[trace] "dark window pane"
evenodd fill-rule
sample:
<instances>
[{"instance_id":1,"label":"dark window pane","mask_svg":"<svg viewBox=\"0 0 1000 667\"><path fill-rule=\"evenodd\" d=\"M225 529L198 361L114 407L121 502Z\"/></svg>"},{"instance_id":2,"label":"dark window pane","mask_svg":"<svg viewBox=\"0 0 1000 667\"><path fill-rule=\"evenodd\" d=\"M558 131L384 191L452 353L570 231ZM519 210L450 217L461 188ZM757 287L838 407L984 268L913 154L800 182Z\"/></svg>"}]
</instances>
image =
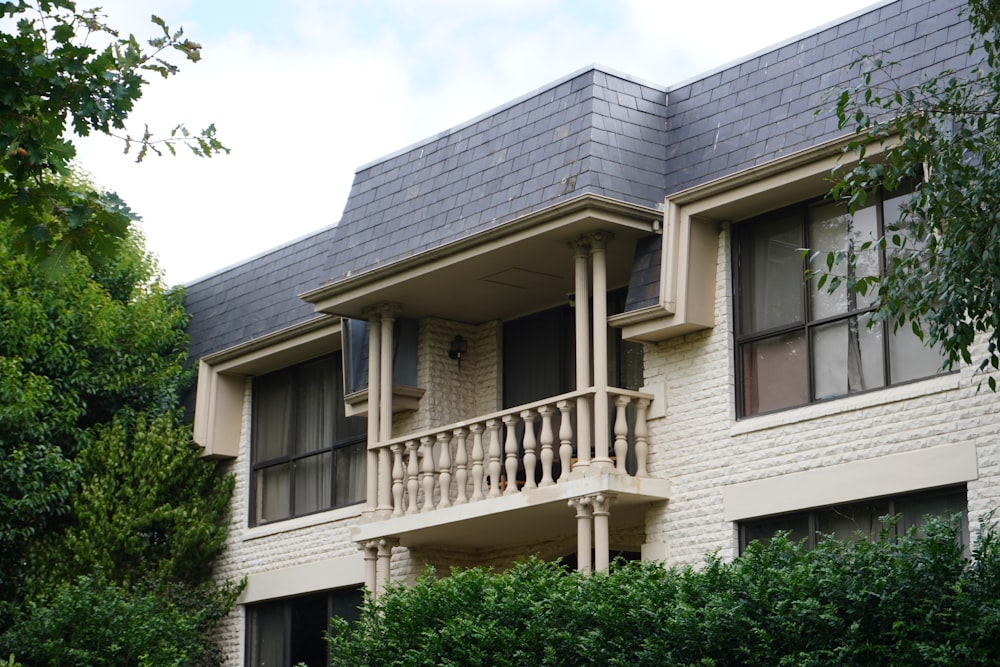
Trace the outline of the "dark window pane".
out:
<instances>
[{"instance_id":1,"label":"dark window pane","mask_svg":"<svg viewBox=\"0 0 1000 667\"><path fill-rule=\"evenodd\" d=\"M809 517L807 512L794 514L780 516L752 522L743 526L743 547L754 541L766 543L779 532L787 532L790 540L796 543L809 537Z\"/></svg>"},{"instance_id":2,"label":"dark window pane","mask_svg":"<svg viewBox=\"0 0 1000 667\"><path fill-rule=\"evenodd\" d=\"M334 467L336 475L334 482L334 505L339 506L344 506L364 501L365 497L366 469L366 462L367 452L366 443L362 442L334 449L335 463Z\"/></svg>"},{"instance_id":3,"label":"dark window pane","mask_svg":"<svg viewBox=\"0 0 1000 667\"><path fill-rule=\"evenodd\" d=\"M900 532L908 531L911 527L924 525L928 517L945 518L967 510L967 502L965 488L925 494L906 496L896 501L894 505L894 512L901 516L898 525ZM963 521L962 530L963 544L969 544L968 527L967 521Z\"/></svg>"},{"instance_id":4,"label":"dark window pane","mask_svg":"<svg viewBox=\"0 0 1000 667\"><path fill-rule=\"evenodd\" d=\"M296 460L294 465L295 483L295 514L300 515L318 511L330 507L331 503L333 453L325 452Z\"/></svg>"},{"instance_id":5,"label":"dark window pane","mask_svg":"<svg viewBox=\"0 0 1000 667\"><path fill-rule=\"evenodd\" d=\"M284 650L286 642L286 634L285 609L283 603L255 605L250 611L250 636L249 663L250 667L283 667L285 663L284 658Z\"/></svg>"},{"instance_id":6,"label":"dark window pane","mask_svg":"<svg viewBox=\"0 0 1000 667\"><path fill-rule=\"evenodd\" d=\"M254 462L264 462L290 453L293 428L294 374L288 370L258 378L254 381L253 430L253 446L252 458Z\"/></svg>"},{"instance_id":7,"label":"dark window pane","mask_svg":"<svg viewBox=\"0 0 1000 667\"><path fill-rule=\"evenodd\" d=\"M332 615L351 621L357 621L360 617L360 611L363 601L363 594L361 589L345 589L336 592L332 597Z\"/></svg>"},{"instance_id":8,"label":"dark window pane","mask_svg":"<svg viewBox=\"0 0 1000 667\"><path fill-rule=\"evenodd\" d=\"M291 464L286 463L256 470L255 477L256 521L261 522L272 521L291 517L290 482Z\"/></svg>"},{"instance_id":9,"label":"dark window pane","mask_svg":"<svg viewBox=\"0 0 1000 667\"><path fill-rule=\"evenodd\" d=\"M327 651L324 636L329 624L328 595L312 596L291 601L291 617L290 640L291 665L303 663L309 667L324 667L327 663Z\"/></svg>"},{"instance_id":10,"label":"dark window pane","mask_svg":"<svg viewBox=\"0 0 1000 667\"><path fill-rule=\"evenodd\" d=\"M741 348L742 354L744 414L751 415L809 403L808 380L808 365L804 332L800 330L759 341L744 344Z\"/></svg>"},{"instance_id":11,"label":"dark window pane","mask_svg":"<svg viewBox=\"0 0 1000 667\"><path fill-rule=\"evenodd\" d=\"M330 447L333 441L333 432L334 422L333 415L335 403L334 380L335 367L332 358L303 365L299 368L296 391L296 423L295 454L303 454Z\"/></svg>"},{"instance_id":12,"label":"dark window pane","mask_svg":"<svg viewBox=\"0 0 1000 667\"><path fill-rule=\"evenodd\" d=\"M889 513L889 505L887 501L846 504L824 509L817 512L817 532L820 537L831 536L836 539L844 541L853 540L860 536L865 539L877 538L883 526L879 519Z\"/></svg>"},{"instance_id":13,"label":"dark window pane","mask_svg":"<svg viewBox=\"0 0 1000 667\"><path fill-rule=\"evenodd\" d=\"M794 208L749 224L741 237L740 258L740 290L742 323L741 332L748 333L765 330L784 325L803 321L802 297L804 276L801 252L803 244L799 211Z\"/></svg>"}]
</instances>

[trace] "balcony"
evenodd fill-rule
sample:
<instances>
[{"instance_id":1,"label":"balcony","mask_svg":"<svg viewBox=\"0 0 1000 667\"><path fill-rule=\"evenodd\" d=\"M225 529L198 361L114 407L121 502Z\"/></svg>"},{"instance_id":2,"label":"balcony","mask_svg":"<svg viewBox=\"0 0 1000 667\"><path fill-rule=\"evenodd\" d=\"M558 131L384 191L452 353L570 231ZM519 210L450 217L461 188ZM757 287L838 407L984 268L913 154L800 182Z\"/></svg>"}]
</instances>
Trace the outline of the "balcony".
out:
<instances>
[{"instance_id":1,"label":"balcony","mask_svg":"<svg viewBox=\"0 0 1000 667\"><path fill-rule=\"evenodd\" d=\"M668 499L669 481L649 477L647 465L649 450L647 418L654 395L625 389L591 387L418 433L369 445L369 464L374 463L377 505L366 513L364 521L355 530L353 539L372 553L372 562L386 545L447 547L463 549L484 549L527 544L555 534L578 531L578 550L588 555L581 569L590 569L589 554L593 546L596 555L593 566L599 570L607 566L607 542L612 523L624 525L643 521L646 505ZM593 524L593 544L589 543Z\"/></svg>"}]
</instances>

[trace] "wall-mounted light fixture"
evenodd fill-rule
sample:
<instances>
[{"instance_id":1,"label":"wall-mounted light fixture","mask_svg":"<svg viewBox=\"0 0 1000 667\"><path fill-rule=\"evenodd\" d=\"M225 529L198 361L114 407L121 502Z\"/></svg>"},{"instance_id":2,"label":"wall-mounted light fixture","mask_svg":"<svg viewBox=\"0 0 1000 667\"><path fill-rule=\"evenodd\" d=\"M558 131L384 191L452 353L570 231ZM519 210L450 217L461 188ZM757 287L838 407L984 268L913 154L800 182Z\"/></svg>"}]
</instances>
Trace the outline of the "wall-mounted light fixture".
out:
<instances>
[{"instance_id":1,"label":"wall-mounted light fixture","mask_svg":"<svg viewBox=\"0 0 1000 667\"><path fill-rule=\"evenodd\" d=\"M448 352L449 359L450 358L457 361L459 371L461 368L462 357L468 351L468 345L465 339L460 335L456 335L451 342Z\"/></svg>"}]
</instances>

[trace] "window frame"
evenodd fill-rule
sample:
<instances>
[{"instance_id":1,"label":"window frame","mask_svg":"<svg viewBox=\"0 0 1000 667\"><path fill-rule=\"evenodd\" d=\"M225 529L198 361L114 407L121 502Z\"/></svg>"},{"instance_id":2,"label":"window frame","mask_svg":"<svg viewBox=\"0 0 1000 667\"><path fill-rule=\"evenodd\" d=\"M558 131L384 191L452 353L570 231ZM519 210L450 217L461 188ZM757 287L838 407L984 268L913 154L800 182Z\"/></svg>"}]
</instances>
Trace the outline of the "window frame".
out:
<instances>
[{"instance_id":1,"label":"window frame","mask_svg":"<svg viewBox=\"0 0 1000 667\"><path fill-rule=\"evenodd\" d=\"M245 667L254 667L258 648L256 644L260 628L257 623L258 614L269 609L278 609L283 619L282 637L283 641L282 654L282 664L293 664L293 654L295 605L325 598L326 610L324 627L328 629L331 619L337 616L338 606L341 612L340 616L352 620L357 620L360 616L360 609L364 602L363 588L347 587L258 602L246 605L244 660ZM343 613L343 604L351 604L356 601L356 613L352 618ZM329 649L327 645L327 656L325 664L329 665Z\"/></svg>"},{"instance_id":2,"label":"window frame","mask_svg":"<svg viewBox=\"0 0 1000 667\"><path fill-rule=\"evenodd\" d=\"M362 450L367 439L367 429L358 422L358 432L341 437L336 433L337 420L364 419L364 417L345 417L342 391L343 369L340 351L316 357L253 377L251 391L250 445L249 458L249 491L248 516L250 527L270 525L296 518L365 503L363 479L359 481L362 491L362 497L345 503L336 503L336 473L337 452L361 445ZM260 383L283 374L293 373L292 390L295 395L302 380L300 374L305 367L329 363L334 374L330 384L333 389L330 404L326 407L332 411L327 415L333 420L333 439L322 447L299 453L288 452L267 459L255 460L257 448L257 420L260 413ZM328 506L296 513L295 492L295 462L322 455L329 452L331 459L330 502ZM258 474L265 469L274 469L284 465L289 466L288 483L288 502L289 512L286 516L269 520L261 518L258 506ZM289 445L297 438L297 406L293 401ZM361 460L366 463L365 452L361 452Z\"/></svg>"},{"instance_id":3,"label":"window frame","mask_svg":"<svg viewBox=\"0 0 1000 667\"><path fill-rule=\"evenodd\" d=\"M908 502L927 500L952 496L956 498L961 497L962 510L949 510L950 513L962 512L962 533L963 544L968 545L969 541L968 508L968 491L966 485L962 484L891 495L859 499L846 502L775 514L737 521L738 551L741 555L753 540L749 538L749 533L754 527L777 521L788 521L805 518L807 522L806 546L810 549L815 548L823 533L819 530L820 513L849 508L864 504L886 503L888 507L884 516L895 516L902 513L896 506ZM893 527L893 535L899 537L905 532L901 519ZM922 519L929 514L916 517L917 525L923 524Z\"/></svg>"},{"instance_id":4,"label":"window frame","mask_svg":"<svg viewBox=\"0 0 1000 667\"><path fill-rule=\"evenodd\" d=\"M816 356L814 340L817 331L827 326L861 320L875 312L874 302L844 312L812 319L812 291L818 289L813 280L804 280L805 273L810 267L810 260L804 253L800 260L803 278L800 289L800 306L797 319L756 331L746 331L745 290L751 289L743 284L743 263L749 261L742 254L751 250L751 229L753 225L794 212L803 249L810 247L810 208L830 201L828 197L814 197L757 214L733 224L731 249L734 349L735 359L736 413L737 419L760 416L916 382L944 374L943 370L923 376L894 381L890 362L892 341L895 335L890 322L883 320L876 325L881 331L880 341L882 384L867 389L820 397L816 395ZM801 335L805 352L805 385L806 401L768 410L747 410L747 382L751 373L745 366L744 352L747 348L755 343L774 339L782 335ZM906 191L887 192L880 189L870 197L876 214L876 239L885 233L885 200L905 195ZM880 276L885 274L887 250L875 244L870 250L877 253L877 263Z\"/></svg>"}]
</instances>

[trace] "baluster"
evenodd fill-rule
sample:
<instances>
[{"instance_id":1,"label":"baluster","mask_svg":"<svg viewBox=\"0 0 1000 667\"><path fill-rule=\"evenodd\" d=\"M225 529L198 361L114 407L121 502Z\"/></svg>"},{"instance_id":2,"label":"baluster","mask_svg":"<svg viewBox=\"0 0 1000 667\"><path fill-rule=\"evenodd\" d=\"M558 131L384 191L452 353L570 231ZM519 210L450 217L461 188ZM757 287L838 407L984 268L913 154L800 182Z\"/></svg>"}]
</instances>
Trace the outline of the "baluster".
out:
<instances>
[{"instance_id":1,"label":"baluster","mask_svg":"<svg viewBox=\"0 0 1000 667\"><path fill-rule=\"evenodd\" d=\"M488 470L490 485L488 497L497 497L501 495L500 484L500 476L502 467L501 462L502 449L501 451L499 432L501 424L499 420L493 419L488 421L486 426L489 433L488 455L489 457Z\"/></svg>"},{"instance_id":2,"label":"baluster","mask_svg":"<svg viewBox=\"0 0 1000 667\"><path fill-rule=\"evenodd\" d=\"M419 461L418 442L415 440L409 440L406 444L406 449L408 454L407 473L407 491L408 499L407 514L414 514L418 512L418 498L419 484L418 480L419 472Z\"/></svg>"},{"instance_id":3,"label":"baluster","mask_svg":"<svg viewBox=\"0 0 1000 667\"><path fill-rule=\"evenodd\" d=\"M468 460L468 455L466 447L466 436L468 432L466 428L458 428L454 430L454 436L456 443L455 465L456 471L455 475L457 491L456 500L455 504L461 505L468 502L468 491L467 487L468 479L468 472L467 468Z\"/></svg>"},{"instance_id":4,"label":"baluster","mask_svg":"<svg viewBox=\"0 0 1000 667\"><path fill-rule=\"evenodd\" d=\"M560 476L558 481L562 482L568 479L571 471L573 431L571 421L571 405L569 401L564 400L558 402L557 406L560 412L561 420L559 431L560 446L559 451L561 469Z\"/></svg>"},{"instance_id":5,"label":"baluster","mask_svg":"<svg viewBox=\"0 0 1000 667\"><path fill-rule=\"evenodd\" d=\"M472 459L472 470L473 486L472 501L481 500L485 498L483 489L485 465L484 464L484 455L482 435L485 426L481 423L476 423L470 426L470 430L473 436Z\"/></svg>"},{"instance_id":6,"label":"baluster","mask_svg":"<svg viewBox=\"0 0 1000 667\"><path fill-rule=\"evenodd\" d=\"M504 450L505 454L506 486L504 491L504 495L515 495L518 491L516 480L518 465L518 446L516 429L519 419L516 415L508 414L502 418L504 424L506 428L506 434Z\"/></svg>"},{"instance_id":7,"label":"baluster","mask_svg":"<svg viewBox=\"0 0 1000 667\"><path fill-rule=\"evenodd\" d=\"M543 487L554 484L553 473L553 466L554 454L553 449L554 435L552 425L552 420L553 408L549 405L543 405L538 411L542 418L542 423L540 435L541 451L540 456L542 468L542 478L539 486Z\"/></svg>"},{"instance_id":8,"label":"baluster","mask_svg":"<svg viewBox=\"0 0 1000 667\"><path fill-rule=\"evenodd\" d=\"M403 464L403 445L400 443L396 443L390 446L393 454L392 481L392 485L393 507L392 516L404 516L403 503L403 496L404 488L403 479L404 475Z\"/></svg>"},{"instance_id":9,"label":"baluster","mask_svg":"<svg viewBox=\"0 0 1000 667\"><path fill-rule=\"evenodd\" d=\"M615 398L616 413L613 431L615 437L614 444L614 454L616 458L616 463L615 468L617 473L626 474L626 459L628 447L627 437L628 433L628 428L626 412L626 408L630 401L628 397L620 395Z\"/></svg>"},{"instance_id":10,"label":"baluster","mask_svg":"<svg viewBox=\"0 0 1000 667\"><path fill-rule=\"evenodd\" d=\"M422 512L428 512L434 509L433 494L435 482L434 477L433 445L434 439L429 436L425 436L421 438L422 455L421 480L423 488L423 496Z\"/></svg>"},{"instance_id":11,"label":"baluster","mask_svg":"<svg viewBox=\"0 0 1000 667\"><path fill-rule=\"evenodd\" d=\"M525 479L524 490L538 488L535 479L537 463L537 442L534 430L534 423L536 413L532 410L525 410L520 413L524 426L523 446L524 450L523 461L525 473Z\"/></svg>"},{"instance_id":12,"label":"baluster","mask_svg":"<svg viewBox=\"0 0 1000 667\"><path fill-rule=\"evenodd\" d=\"M450 440L451 442L450 434L446 431L437 434L437 441L440 449L439 468L439 483L440 499L438 504L438 508L443 508L451 506L450 491L452 474L451 469Z\"/></svg>"},{"instance_id":13,"label":"baluster","mask_svg":"<svg viewBox=\"0 0 1000 667\"><path fill-rule=\"evenodd\" d=\"M650 403L649 399L642 398L637 401L635 429L635 449L637 465L636 477L648 477L647 467L648 447L648 434L647 417L648 407Z\"/></svg>"}]
</instances>

